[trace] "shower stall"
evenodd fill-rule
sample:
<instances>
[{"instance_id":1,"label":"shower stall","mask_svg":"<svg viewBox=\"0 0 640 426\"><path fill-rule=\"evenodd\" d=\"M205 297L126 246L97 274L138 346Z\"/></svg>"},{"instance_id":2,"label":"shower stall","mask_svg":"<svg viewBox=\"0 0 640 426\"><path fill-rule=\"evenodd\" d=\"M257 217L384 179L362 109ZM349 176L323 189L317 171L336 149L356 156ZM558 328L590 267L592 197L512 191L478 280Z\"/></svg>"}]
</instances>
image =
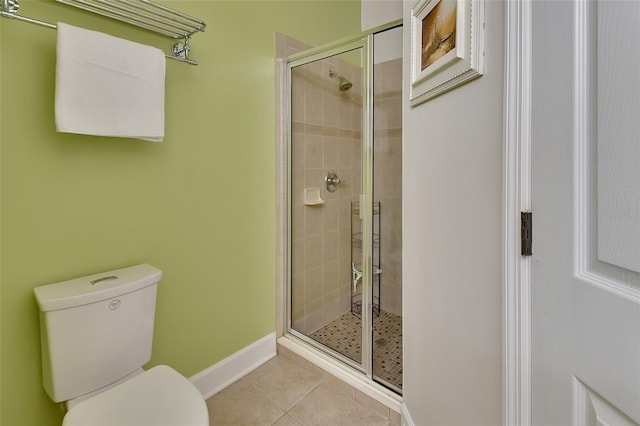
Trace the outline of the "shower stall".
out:
<instances>
[{"instance_id":1,"label":"shower stall","mask_svg":"<svg viewBox=\"0 0 640 426\"><path fill-rule=\"evenodd\" d=\"M402 237L401 233L402 181L402 30L397 22L327 46L304 49L285 58L286 151L286 230L287 264L286 332L361 372L375 382L400 394L402 390Z\"/></svg>"}]
</instances>

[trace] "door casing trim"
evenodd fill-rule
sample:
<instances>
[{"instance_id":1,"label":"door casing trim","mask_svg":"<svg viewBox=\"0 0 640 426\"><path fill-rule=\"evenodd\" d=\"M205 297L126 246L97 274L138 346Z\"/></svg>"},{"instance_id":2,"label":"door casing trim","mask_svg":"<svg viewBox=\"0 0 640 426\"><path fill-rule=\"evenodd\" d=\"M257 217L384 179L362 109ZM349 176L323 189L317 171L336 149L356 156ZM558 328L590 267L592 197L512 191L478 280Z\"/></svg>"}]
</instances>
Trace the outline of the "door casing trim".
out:
<instances>
[{"instance_id":1,"label":"door casing trim","mask_svg":"<svg viewBox=\"0 0 640 426\"><path fill-rule=\"evenodd\" d=\"M531 211L531 85L532 25L531 2L526 0L505 1L505 50L504 109L503 192L503 257L502 261L503 313L503 425L529 426L531 422L531 314L530 310L531 258L520 255L520 212Z\"/></svg>"}]
</instances>

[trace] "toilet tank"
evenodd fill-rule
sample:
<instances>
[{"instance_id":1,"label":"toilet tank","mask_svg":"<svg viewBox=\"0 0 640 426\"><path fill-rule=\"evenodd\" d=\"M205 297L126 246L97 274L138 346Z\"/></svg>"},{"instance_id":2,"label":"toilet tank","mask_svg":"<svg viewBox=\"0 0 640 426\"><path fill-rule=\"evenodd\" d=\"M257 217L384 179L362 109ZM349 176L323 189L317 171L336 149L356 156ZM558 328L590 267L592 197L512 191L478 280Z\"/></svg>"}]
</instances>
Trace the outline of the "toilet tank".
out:
<instances>
[{"instance_id":1,"label":"toilet tank","mask_svg":"<svg viewBox=\"0 0 640 426\"><path fill-rule=\"evenodd\" d=\"M43 386L52 400L58 402L70 400L113 383L142 367L151 357L157 284L163 273L147 263L126 268L38 287L34 291L40 310Z\"/></svg>"}]
</instances>

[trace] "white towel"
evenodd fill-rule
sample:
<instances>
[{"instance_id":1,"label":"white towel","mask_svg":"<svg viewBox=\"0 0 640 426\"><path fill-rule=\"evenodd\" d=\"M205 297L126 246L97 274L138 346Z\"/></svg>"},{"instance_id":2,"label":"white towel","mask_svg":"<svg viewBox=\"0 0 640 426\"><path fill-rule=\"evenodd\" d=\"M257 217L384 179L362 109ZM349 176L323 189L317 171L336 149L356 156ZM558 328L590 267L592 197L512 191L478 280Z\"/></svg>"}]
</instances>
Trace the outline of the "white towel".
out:
<instances>
[{"instance_id":1,"label":"white towel","mask_svg":"<svg viewBox=\"0 0 640 426\"><path fill-rule=\"evenodd\" d=\"M134 138L161 142L164 136L164 98L165 56L159 49L108 35L75 27L58 22L57 39L56 92L55 105L56 125L59 132Z\"/></svg>"}]
</instances>

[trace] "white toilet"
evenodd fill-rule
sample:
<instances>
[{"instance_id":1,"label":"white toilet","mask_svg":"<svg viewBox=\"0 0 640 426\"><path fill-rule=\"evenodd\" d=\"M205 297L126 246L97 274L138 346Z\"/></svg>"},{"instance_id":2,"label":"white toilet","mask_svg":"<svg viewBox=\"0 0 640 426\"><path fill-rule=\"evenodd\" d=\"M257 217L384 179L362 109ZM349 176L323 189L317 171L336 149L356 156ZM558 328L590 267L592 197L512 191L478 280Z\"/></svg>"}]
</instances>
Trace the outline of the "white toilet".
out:
<instances>
[{"instance_id":1,"label":"white toilet","mask_svg":"<svg viewBox=\"0 0 640 426\"><path fill-rule=\"evenodd\" d=\"M208 426L208 413L205 401L197 388L187 379L168 366L157 366L145 371L141 368L151 357L157 285L162 275L161 271L147 263L127 268L39 287L34 290L40 309L43 382L45 390L54 402L64 402L68 410L63 421L63 426Z\"/></svg>"}]
</instances>

